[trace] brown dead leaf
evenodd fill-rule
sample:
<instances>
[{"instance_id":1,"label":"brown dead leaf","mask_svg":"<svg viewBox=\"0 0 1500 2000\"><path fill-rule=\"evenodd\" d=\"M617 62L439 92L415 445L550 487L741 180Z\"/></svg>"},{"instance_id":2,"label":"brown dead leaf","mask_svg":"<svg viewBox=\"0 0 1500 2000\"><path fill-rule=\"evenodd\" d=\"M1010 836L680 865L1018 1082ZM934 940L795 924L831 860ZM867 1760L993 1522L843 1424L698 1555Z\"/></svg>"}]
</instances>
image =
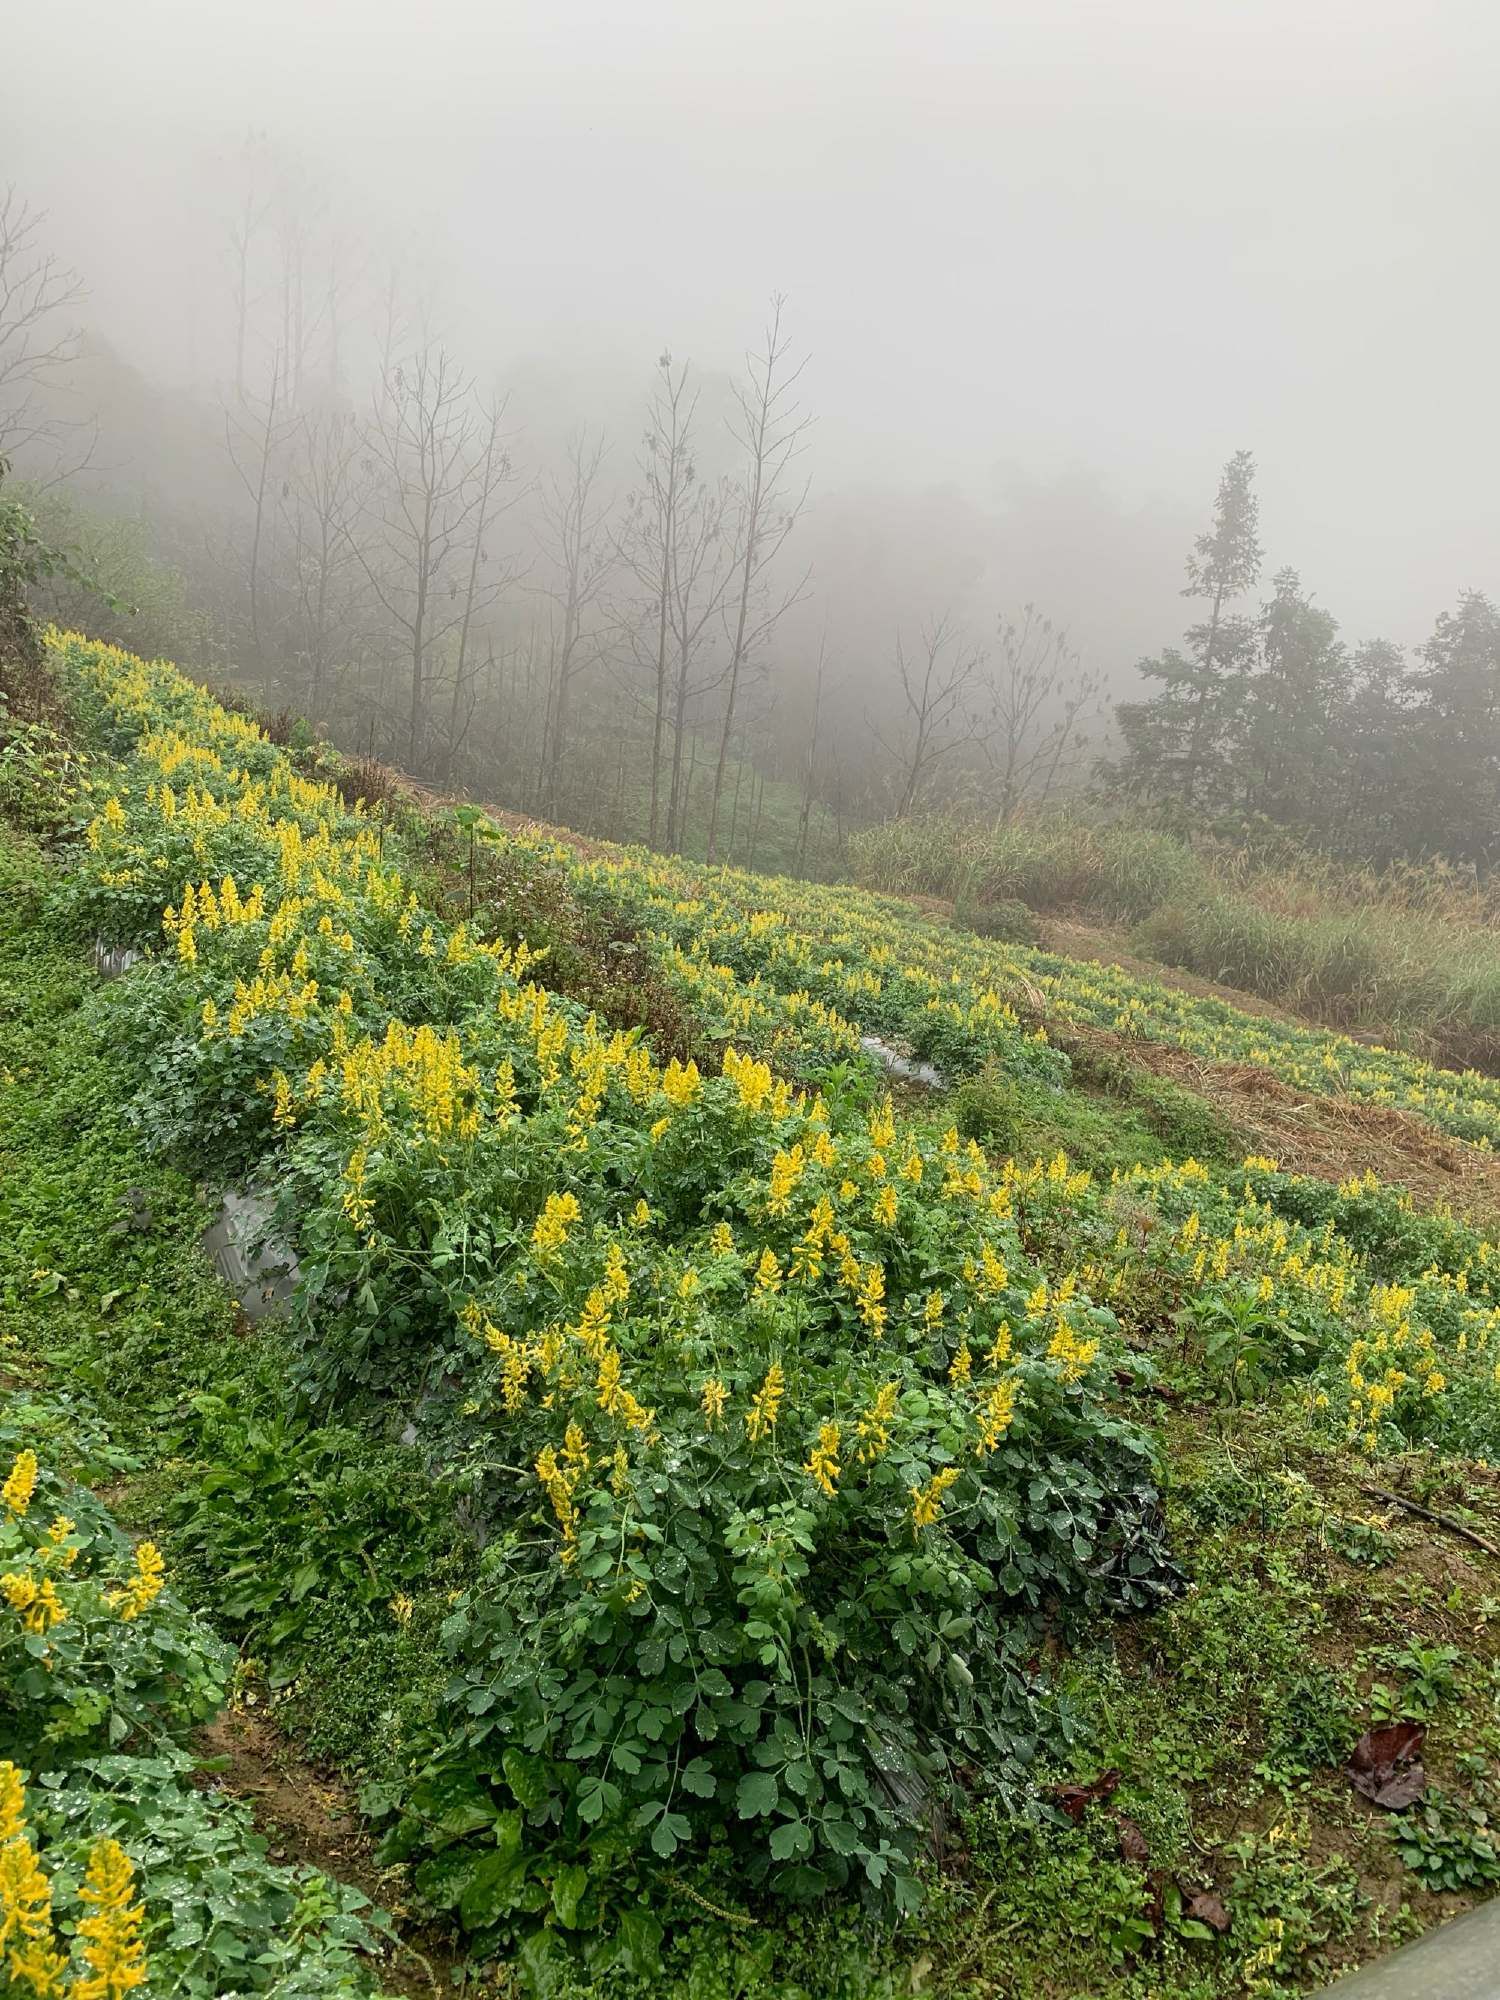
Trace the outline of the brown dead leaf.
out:
<instances>
[{"instance_id":1,"label":"brown dead leaf","mask_svg":"<svg viewBox=\"0 0 1500 2000\"><path fill-rule=\"evenodd\" d=\"M1217 1933L1224 1934L1230 1929L1231 1921L1230 1915L1219 1896L1213 1891L1197 1891L1184 1896L1183 1907L1185 1914L1191 1918L1206 1925Z\"/></svg>"},{"instance_id":2,"label":"brown dead leaf","mask_svg":"<svg viewBox=\"0 0 1500 2000\"><path fill-rule=\"evenodd\" d=\"M1402 1722L1364 1732L1344 1769L1354 1790L1386 1810L1399 1811L1409 1807L1424 1795L1426 1780L1420 1755L1425 1737L1425 1727L1420 1723Z\"/></svg>"},{"instance_id":3,"label":"brown dead leaf","mask_svg":"<svg viewBox=\"0 0 1500 2000\"><path fill-rule=\"evenodd\" d=\"M1137 1822L1130 1815L1118 1810L1114 1814L1118 1830L1118 1844L1121 1858L1145 1866L1149 1863L1149 1847Z\"/></svg>"},{"instance_id":4,"label":"brown dead leaf","mask_svg":"<svg viewBox=\"0 0 1500 2000\"><path fill-rule=\"evenodd\" d=\"M1090 1805L1110 1797L1119 1786L1121 1774L1118 1769L1111 1768L1086 1784L1062 1784L1049 1787L1050 1795L1059 1808L1076 1824L1081 1822Z\"/></svg>"}]
</instances>

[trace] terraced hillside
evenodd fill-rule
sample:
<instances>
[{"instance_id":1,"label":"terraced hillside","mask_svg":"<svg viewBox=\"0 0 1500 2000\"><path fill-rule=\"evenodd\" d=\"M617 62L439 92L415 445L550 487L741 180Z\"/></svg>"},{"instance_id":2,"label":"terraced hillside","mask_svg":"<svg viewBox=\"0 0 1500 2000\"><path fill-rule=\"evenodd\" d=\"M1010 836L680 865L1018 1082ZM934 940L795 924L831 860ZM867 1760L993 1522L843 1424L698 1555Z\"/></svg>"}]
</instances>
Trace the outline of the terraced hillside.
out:
<instances>
[{"instance_id":1,"label":"terraced hillside","mask_svg":"<svg viewBox=\"0 0 1500 2000\"><path fill-rule=\"evenodd\" d=\"M294 756L163 665L55 634L56 725L14 737L4 781L3 1076L5 1442L64 1483L8 1512L12 1649L32 1661L26 1699L0 1698L0 1750L26 1779L31 1852L66 1920L84 1834L119 1840L141 1904L141 1949L161 1992L427 1991L473 1960L492 1990L553 1995L1217 1995L1301 1990L1477 1898L1494 1884L1500 1411L1499 1085L1091 966L978 940L894 900L590 848L423 800L325 750ZM295 1867L308 1830L274 1821L259 1855L234 1802L196 1788L194 1734L228 1694L252 1712L288 1787L344 1812L347 1840L310 1856L358 1877L390 1914ZM226 1186L259 1192L299 1277L287 1311L249 1324L209 1273L196 1238ZM185 1816L211 1811L213 1835L292 1900L291 1965L254 1934L251 1890L194 1920ZM98 1589L54 1556L53 1505L97 1521ZM119 1693L144 1618L155 1636L150 1703ZM124 1810L146 1756L166 1758L158 1804ZM31 1615L49 1580L63 1616Z\"/></svg>"}]
</instances>

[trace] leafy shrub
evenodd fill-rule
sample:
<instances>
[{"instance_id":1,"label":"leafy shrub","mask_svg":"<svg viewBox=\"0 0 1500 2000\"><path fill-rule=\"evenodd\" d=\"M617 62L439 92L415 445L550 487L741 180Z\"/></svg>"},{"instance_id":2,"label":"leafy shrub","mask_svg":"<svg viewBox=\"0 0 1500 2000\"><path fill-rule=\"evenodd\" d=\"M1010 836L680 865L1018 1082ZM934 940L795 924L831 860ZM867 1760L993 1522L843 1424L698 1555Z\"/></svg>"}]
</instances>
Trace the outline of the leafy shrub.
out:
<instances>
[{"instance_id":1,"label":"leafy shrub","mask_svg":"<svg viewBox=\"0 0 1500 2000\"><path fill-rule=\"evenodd\" d=\"M1390 1835L1401 1860L1419 1878L1425 1888L1436 1893L1471 1893L1491 1888L1500 1882L1500 1822L1491 1792L1467 1804L1436 1787L1428 1792L1423 1802L1393 1819Z\"/></svg>"},{"instance_id":2,"label":"leafy shrub","mask_svg":"<svg viewBox=\"0 0 1500 2000\"><path fill-rule=\"evenodd\" d=\"M224 1994L268 1994L283 2000L361 2000L374 1989L368 1960L384 1924L358 1893L335 1886L314 1869L274 1867L244 1808L210 1800L195 1786L198 1764L183 1740L222 1706L233 1656L164 1586L162 1560L152 1544L129 1545L94 1494L58 1480L28 1447L16 1452L0 1497L0 1959L16 1993L125 1993L149 1970L153 1989L205 1999Z\"/></svg>"},{"instance_id":3,"label":"leafy shrub","mask_svg":"<svg viewBox=\"0 0 1500 2000\"><path fill-rule=\"evenodd\" d=\"M28 1450L17 1454L0 1498L0 1753L16 1762L65 1753L71 1758L131 1741L160 1742L211 1716L222 1703L229 1670L227 1651L209 1641L171 1595L162 1596L162 1557L149 1542L132 1548L94 1497L81 1488L66 1489Z\"/></svg>"}]
</instances>

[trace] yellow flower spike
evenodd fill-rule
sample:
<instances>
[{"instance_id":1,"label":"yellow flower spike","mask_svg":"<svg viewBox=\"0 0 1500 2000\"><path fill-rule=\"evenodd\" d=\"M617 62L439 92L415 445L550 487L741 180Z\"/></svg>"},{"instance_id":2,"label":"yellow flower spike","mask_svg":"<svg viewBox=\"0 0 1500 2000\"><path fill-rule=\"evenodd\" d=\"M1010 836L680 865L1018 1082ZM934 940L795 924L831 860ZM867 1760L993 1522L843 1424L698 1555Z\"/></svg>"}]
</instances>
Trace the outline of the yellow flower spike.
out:
<instances>
[{"instance_id":1,"label":"yellow flower spike","mask_svg":"<svg viewBox=\"0 0 1500 2000\"><path fill-rule=\"evenodd\" d=\"M838 1480L840 1476L839 1454L841 1437L840 1425L836 1422L824 1422L820 1427L818 1439L803 1469L828 1498L836 1497Z\"/></svg>"},{"instance_id":2,"label":"yellow flower spike","mask_svg":"<svg viewBox=\"0 0 1500 2000\"><path fill-rule=\"evenodd\" d=\"M26 1831L24 1786L19 1768L10 1760L0 1760L0 1849L19 1837Z\"/></svg>"},{"instance_id":3,"label":"yellow flower spike","mask_svg":"<svg viewBox=\"0 0 1500 2000\"><path fill-rule=\"evenodd\" d=\"M752 1401L746 1420L747 1432L752 1442L758 1442L775 1429L785 1394L785 1376L779 1363L772 1363L768 1370L761 1386Z\"/></svg>"},{"instance_id":4,"label":"yellow flower spike","mask_svg":"<svg viewBox=\"0 0 1500 2000\"><path fill-rule=\"evenodd\" d=\"M703 1383L700 1395L700 1404L703 1414L706 1428L712 1430L722 1421L727 1399L727 1387L720 1379L711 1377Z\"/></svg>"},{"instance_id":5,"label":"yellow flower spike","mask_svg":"<svg viewBox=\"0 0 1500 2000\"><path fill-rule=\"evenodd\" d=\"M661 1076L661 1091L675 1107L684 1108L692 1104L700 1094L701 1080L695 1061L683 1065L677 1058L672 1058Z\"/></svg>"},{"instance_id":6,"label":"yellow flower spike","mask_svg":"<svg viewBox=\"0 0 1500 2000\"><path fill-rule=\"evenodd\" d=\"M943 1497L960 1476L957 1467L945 1467L922 1485L909 1487L912 1505L913 1539L918 1539L923 1529L934 1524L941 1514Z\"/></svg>"},{"instance_id":7,"label":"yellow flower spike","mask_svg":"<svg viewBox=\"0 0 1500 2000\"><path fill-rule=\"evenodd\" d=\"M135 1551L135 1574L120 1591L106 1593L106 1601L124 1623L134 1622L159 1596L164 1586L165 1566L160 1550L151 1542L143 1540Z\"/></svg>"},{"instance_id":8,"label":"yellow flower spike","mask_svg":"<svg viewBox=\"0 0 1500 2000\"><path fill-rule=\"evenodd\" d=\"M72 2000L117 2000L146 1983L147 1966L140 1933L144 1915L143 1903L134 1899L134 1866L118 1843L107 1837L94 1844L80 1896L91 1912L79 1924L78 1933L85 1946L83 1956L91 1975L75 1982Z\"/></svg>"},{"instance_id":9,"label":"yellow flower spike","mask_svg":"<svg viewBox=\"0 0 1500 2000\"><path fill-rule=\"evenodd\" d=\"M757 1298L773 1295L780 1290L782 1281L781 1267L775 1253L769 1246L761 1251L755 1272L754 1291Z\"/></svg>"},{"instance_id":10,"label":"yellow flower spike","mask_svg":"<svg viewBox=\"0 0 1500 2000\"><path fill-rule=\"evenodd\" d=\"M578 1199L570 1192L549 1194L535 1223L531 1238L534 1251L540 1262L554 1258L567 1241L570 1226L580 1218Z\"/></svg>"},{"instance_id":11,"label":"yellow flower spike","mask_svg":"<svg viewBox=\"0 0 1500 2000\"><path fill-rule=\"evenodd\" d=\"M899 1389L898 1381L892 1380L882 1385L871 1402L861 1414L856 1425L856 1434L859 1441L858 1455L862 1463L868 1463L882 1456L889 1444L891 1430L895 1419Z\"/></svg>"},{"instance_id":12,"label":"yellow flower spike","mask_svg":"<svg viewBox=\"0 0 1500 2000\"><path fill-rule=\"evenodd\" d=\"M11 1515L18 1518L27 1514L34 1492L39 1470L39 1463L35 1451L28 1448L18 1453L0 1492L0 1500Z\"/></svg>"},{"instance_id":13,"label":"yellow flower spike","mask_svg":"<svg viewBox=\"0 0 1500 2000\"><path fill-rule=\"evenodd\" d=\"M983 1457L994 1451L1013 1421L1016 1397L1016 1384L1012 1378L1004 1378L994 1384L988 1393L977 1415L979 1440L975 1447L977 1455Z\"/></svg>"}]
</instances>

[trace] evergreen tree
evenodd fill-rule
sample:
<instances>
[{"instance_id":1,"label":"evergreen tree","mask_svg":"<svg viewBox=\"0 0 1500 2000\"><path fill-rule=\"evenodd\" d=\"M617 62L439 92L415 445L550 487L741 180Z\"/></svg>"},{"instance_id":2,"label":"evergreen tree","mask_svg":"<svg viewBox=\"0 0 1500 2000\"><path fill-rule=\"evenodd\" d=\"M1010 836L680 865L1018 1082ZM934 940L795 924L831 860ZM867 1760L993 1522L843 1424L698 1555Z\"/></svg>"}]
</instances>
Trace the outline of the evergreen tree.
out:
<instances>
[{"instance_id":1,"label":"evergreen tree","mask_svg":"<svg viewBox=\"0 0 1500 2000\"><path fill-rule=\"evenodd\" d=\"M1120 776L1130 785L1161 795L1175 795L1188 809L1203 802L1221 772L1226 738L1235 721L1244 678L1255 654L1255 622L1231 613L1228 607L1252 588L1259 574L1258 505L1253 489L1254 457L1243 449L1232 456L1222 474L1211 528L1196 541L1188 559L1185 596L1206 601L1208 616L1187 631L1185 652L1174 649L1140 663L1142 676L1161 683L1161 692L1146 702L1121 704L1117 713L1127 749Z\"/></svg>"},{"instance_id":2,"label":"evergreen tree","mask_svg":"<svg viewBox=\"0 0 1500 2000\"><path fill-rule=\"evenodd\" d=\"M1315 825L1325 820L1330 791L1336 718L1348 688L1348 664L1335 619L1306 596L1297 570L1284 566L1273 579L1273 594L1263 608L1258 627L1258 662L1247 686L1232 759L1250 807L1282 825Z\"/></svg>"},{"instance_id":3,"label":"evergreen tree","mask_svg":"<svg viewBox=\"0 0 1500 2000\"><path fill-rule=\"evenodd\" d=\"M1500 611L1479 591L1467 591L1454 612L1441 615L1411 680L1417 697L1406 791L1409 803L1408 841L1420 850L1445 852L1488 873L1500 848Z\"/></svg>"},{"instance_id":4,"label":"evergreen tree","mask_svg":"<svg viewBox=\"0 0 1500 2000\"><path fill-rule=\"evenodd\" d=\"M1351 855L1384 867L1402 850L1405 827L1405 786L1410 774L1404 768L1412 722L1410 677L1404 651L1388 640L1378 639L1361 644L1351 659L1345 696L1337 718L1335 776L1330 791L1332 810L1329 832L1331 844Z\"/></svg>"}]
</instances>

